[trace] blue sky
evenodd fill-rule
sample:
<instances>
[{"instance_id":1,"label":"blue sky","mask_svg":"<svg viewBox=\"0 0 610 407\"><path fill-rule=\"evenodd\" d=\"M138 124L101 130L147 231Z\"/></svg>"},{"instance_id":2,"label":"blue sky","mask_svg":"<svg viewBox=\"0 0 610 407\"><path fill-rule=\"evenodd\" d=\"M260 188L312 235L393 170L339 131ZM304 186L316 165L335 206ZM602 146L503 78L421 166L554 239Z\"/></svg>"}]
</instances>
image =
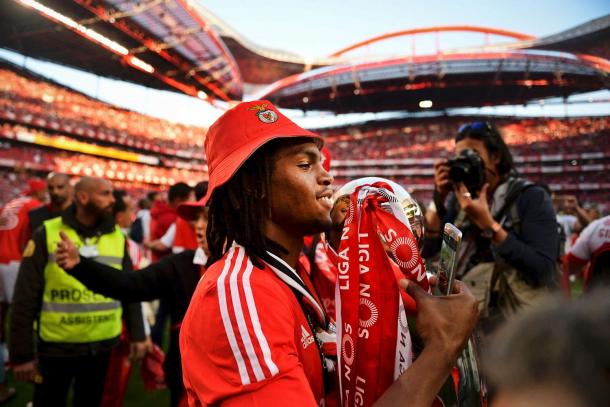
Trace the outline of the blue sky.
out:
<instances>
[{"instance_id":1,"label":"blue sky","mask_svg":"<svg viewBox=\"0 0 610 407\"><path fill-rule=\"evenodd\" d=\"M412 28L445 25L475 25L493 27L516 31L537 36L549 35L610 13L610 2L602 0L420 0L354 0L350 1L330 0L291 1L281 0L267 0L263 2L227 0L202 0L204 6L252 41L270 47L289 50L309 56L324 56L352 43L385 33ZM478 35L478 41L482 44L482 38Z\"/></svg>"},{"instance_id":2,"label":"blue sky","mask_svg":"<svg viewBox=\"0 0 610 407\"><path fill-rule=\"evenodd\" d=\"M540 36L552 34L604 15L610 13L610 3L606 0L540 0L536 1L514 0L509 1L489 0L365 1L313 0L307 1L267 0L263 2L227 0L202 1L205 7L251 41L267 47L281 49L311 57L324 56L344 47L379 34L411 28L445 25L475 25L499 28ZM0 51L0 55L98 98L125 107L171 120L208 126L221 112L196 99L177 94L152 90L37 61L17 55ZM473 112L502 114L563 115L566 111L565 106L552 106L548 104L543 107L538 105L527 108L515 107L479 110ZM440 36L441 49L449 49L457 46L482 45L485 39L482 35L466 34L444 34ZM363 53L411 52L411 38L402 38L374 48L364 49ZM610 103L590 105L569 105L567 111L571 114L610 114ZM308 116L303 119L298 112L292 116L303 125L318 126L335 122L335 118L329 115L320 118ZM434 35L423 35L416 38L418 55L434 50ZM610 92L605 91L593 97L610 99ZM492 36L491 42L502 40Z\"/></svg>"}]
</instances>

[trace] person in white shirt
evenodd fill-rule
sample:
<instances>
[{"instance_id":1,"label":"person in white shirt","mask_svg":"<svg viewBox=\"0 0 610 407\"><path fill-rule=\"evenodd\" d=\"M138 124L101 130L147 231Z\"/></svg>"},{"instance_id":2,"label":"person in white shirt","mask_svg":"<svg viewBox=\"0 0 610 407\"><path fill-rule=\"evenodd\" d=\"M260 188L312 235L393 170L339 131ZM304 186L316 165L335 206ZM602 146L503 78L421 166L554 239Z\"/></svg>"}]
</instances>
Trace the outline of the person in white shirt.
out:
<instances>
[{"instance_id":1,"label":"person in white shirt","mask_svg":"<svg viewBox=\"0 0 610 407\"><path fill-rule=\"evenodd\" d=\"M566 257L569 272L573 274L581 272L587 264L590 264L585 276L585 285L588 287L604 284L606 285L610 284L610 215L591 222L581 233L579 237L571 248Z\"/></svg>"}]
</instances>

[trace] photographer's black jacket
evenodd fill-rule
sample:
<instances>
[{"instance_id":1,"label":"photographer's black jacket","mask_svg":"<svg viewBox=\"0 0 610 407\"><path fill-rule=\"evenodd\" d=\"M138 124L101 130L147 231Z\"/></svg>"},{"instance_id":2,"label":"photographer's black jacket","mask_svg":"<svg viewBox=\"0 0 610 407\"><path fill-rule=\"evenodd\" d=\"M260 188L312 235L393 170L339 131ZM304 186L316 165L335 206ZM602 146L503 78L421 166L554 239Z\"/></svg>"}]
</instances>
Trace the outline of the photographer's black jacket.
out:
<instances>
[{"instance_id":1,"label":"photographer's black jacket","mask_svg":"<svg viewBox=\"0 0 610 407\"><path fill-rule=\"evenodd\" d=\"M505 241L498 245L493 245L489 247L493 256L500 256L519 272L524 281L533 286L539 286L543 285L552 286L556 284L556 268L559 240L557 229L556 215L550 197L546 191L540 187L535 185L523 190L515 203L520 220L520 229L518 234L511 229L507 229L508 235ZM441 221L441 226L448 222L454 223L459 211L459 205L453 193L447 198L447 212ZM429 239L426 243L424 251L424 257L433 255L440 250L441 237L434 239ZM481 232L477 230L475 235L477 245L484 245L490 242L479 236Z\"/></svg>"}]
</instances>

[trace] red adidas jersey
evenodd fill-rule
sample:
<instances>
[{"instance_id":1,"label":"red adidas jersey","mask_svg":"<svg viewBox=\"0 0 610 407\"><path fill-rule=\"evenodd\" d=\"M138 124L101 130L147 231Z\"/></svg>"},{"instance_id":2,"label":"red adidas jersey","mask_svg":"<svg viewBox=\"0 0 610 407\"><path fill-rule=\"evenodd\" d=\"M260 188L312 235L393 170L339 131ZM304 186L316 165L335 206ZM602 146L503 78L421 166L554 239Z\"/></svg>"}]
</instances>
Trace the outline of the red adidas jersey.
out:
<instances>
[{"instance_id":1,"label":"red adidas jersey","mask_svg":"<svg viewBox=\"0 0 610 407\"><path fill-rule=\"evenodd\" d=\"M242 246L234 245L221 260L213 264L206 272L199 283L182 324L180 339L184 382L190 406L222 405L227 406L258 405L283 405L314 406L324 404L323 370L319 353L314 337L304 313L291 289L278 277L267 264L262 270L254 267Z\"/></svg>"},{"instance_id":2,"label":"red adidas jersey","mask_svg":"<svg viewBox=\"0 0 610 407\"><path fill-rule=\"evenodd\" d=\"M592 272L592 268L600 255L610 250L610 215L599 219L595 220L585 227L576 241L571 248L567 256L567 262L572 264L583 265L589 263L590 267L585 270L585 287L591 283L593 277Z\"/></svg>"},{"instance_id":3,"label":"red adidas jersey","mask_svg":"<svg viewBox=\"0 0 610 407\"><path fill-rule=\"evenodd\" d=\"M19 261L22 257L22 253L29 235L29 223L28 212L40 206L41 202L30 197L19 197L7 203L0 213L0 263L8 263L11 261Z\"/></svg>"}]
</instances>

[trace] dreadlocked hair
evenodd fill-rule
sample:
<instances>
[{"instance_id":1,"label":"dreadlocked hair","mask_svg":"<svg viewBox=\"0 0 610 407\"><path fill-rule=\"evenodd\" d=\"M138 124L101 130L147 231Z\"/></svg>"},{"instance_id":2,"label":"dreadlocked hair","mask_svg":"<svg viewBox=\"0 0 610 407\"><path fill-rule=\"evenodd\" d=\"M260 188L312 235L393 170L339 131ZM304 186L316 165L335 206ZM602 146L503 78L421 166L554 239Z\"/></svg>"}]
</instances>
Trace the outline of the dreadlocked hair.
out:
<instances>
[{"instance_id":1,"label":"dreadlocked hair","mask_svg":"<svg viewBox=\"0 0 610 407\"><path fill-rule=\"evenodd\" d=\"M278 143L271 141L255 152L239 169L228 182L215 189L210 201L208 223L206 233L210 255L207 262L207 267L219 260L235 241L245 248L253 263L257 267L262 268L260 260L268 258L267 249L272 242L265 238L264 231L264 220L270 216L271 206L271 198L270 194L271 176L274 168L272 158Z\"/></svg>"}]
</instances>

